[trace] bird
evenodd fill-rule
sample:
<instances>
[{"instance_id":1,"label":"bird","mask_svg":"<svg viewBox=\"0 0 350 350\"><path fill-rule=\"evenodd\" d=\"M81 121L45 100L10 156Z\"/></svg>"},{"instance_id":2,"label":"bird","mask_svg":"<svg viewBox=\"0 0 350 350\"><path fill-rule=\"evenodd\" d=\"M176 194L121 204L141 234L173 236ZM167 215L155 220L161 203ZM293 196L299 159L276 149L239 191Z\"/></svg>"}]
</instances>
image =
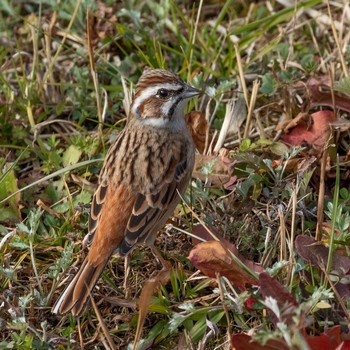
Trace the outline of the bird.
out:
<instances>
[{"instance_id":1,"label":"bird","mask_svg":"<svg viewBox=\"0 0 350 350\"><path fill-rule=\"evenodd\" d=\"M93 196L88 224L88 232L84 240L89 250L78 271L52 308L53 313L61 315L71 312L73 316L78 317L83 313L98 280L112 255L122 258L128 256L136 246L145 243L153 249L157 232L162 228L179 203L190 181L195 159L195 146L184 118L184 110L188 99L200 94L200 90L184 82L178 75L163 69L153 69L145 68L136 85L125 127L107 153L99 175L98 186Z\"/></svg>"}]
</instances>

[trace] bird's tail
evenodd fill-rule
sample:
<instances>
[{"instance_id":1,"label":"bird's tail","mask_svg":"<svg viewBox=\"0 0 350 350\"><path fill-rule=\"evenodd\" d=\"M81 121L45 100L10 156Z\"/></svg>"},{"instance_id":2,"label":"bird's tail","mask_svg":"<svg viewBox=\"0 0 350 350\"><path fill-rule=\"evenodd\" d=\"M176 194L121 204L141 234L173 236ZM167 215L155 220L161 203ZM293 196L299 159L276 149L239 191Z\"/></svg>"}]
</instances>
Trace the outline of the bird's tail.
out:
<instances>
[{"instance_id":1,"label":"bird's tail","mask_svg":"<svg viewBox=\"0 0 350 350\"><path fill-rule=\"evenodd\" d=\"M81 266L78 272L65 290L52 309L52 312L58 314L65 314L71 311L74 316L79 316L82 312L102 272L110 257L102 262L98 264L92 264L89 260L89 256L87 256Z\"/></svg>"}]
</instances>

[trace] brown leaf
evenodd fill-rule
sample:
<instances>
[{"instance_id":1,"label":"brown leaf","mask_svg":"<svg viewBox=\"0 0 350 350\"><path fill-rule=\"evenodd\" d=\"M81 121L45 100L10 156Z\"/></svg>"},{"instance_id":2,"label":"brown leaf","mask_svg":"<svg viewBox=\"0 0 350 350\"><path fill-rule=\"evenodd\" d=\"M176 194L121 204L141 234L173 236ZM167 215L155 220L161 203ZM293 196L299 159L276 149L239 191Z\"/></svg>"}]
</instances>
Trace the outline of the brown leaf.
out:
<instances>
[{"instance_id":1,"label":"brown leaf","mask_svg":"<svg viewBox=\"0 0 350 350\"><path fill-rule=\"evenodd\" d=\"M288 290L278 281L267 273L260 273L259 280L260 280L261 292L264 298L271 297L276 300L280 311L282 320L277 318L277 316L269 308L268 311L272 323L276 326L278 322L282 321L289 325L294 323L293 318L295 314L295 309L299 304Z\"/></svg>"},{"instance_id":2,"label":"brown leaf","mask_svg":"<svg viewBox=\"0 0 350 350\"><path fill-rule=\"evenodd\" d=\"M324 270L327 264L328 256L329 252L329 248L325 246L311 237L304 235L300 235L296 237L295 243L298 254L306 261L317 267ZM350 258L339 254L334 251L332 261L332 265L331 269L333 273L337 273L341 277L349 273L350 267Z\"/></svg>"},{"instance_id":3,"label":"brown leaf","mask_svg":"<svg viewBox=\"0 0 350 350\"><path fill-rule=\"evenodd\" d=\"M306 83L301 81L293 85L293 88L297 90L299 94L304 91L305 97L310 100L310 107L321 106L335 107L345 111L350 112L350 98L336 91L333 91L334 99L334 105L333 101L330 81L328 76L324 76L322 77L314 78L310 78Z\"/></svg>"},{"instance_id":4,"label":"brown leaf","mask_svg":"<svg viewBox=\"0 0 350 350\"><path fill-rule=\"evenodd\" d=\"M297 172L300 174L302 174L307 171L313 171L314 167L314 163L318 160L317 159L314 155L309 157L297 158L288 159L287 161L283 159L273 160L271 165L275 168L279 166L283 167L287 173L292 172Z\"/></svg>"},{"instance_id":5,"label":"brown leaf","mask_svg":"<svg viewBox=\"0 0 350 350\"><path fill-rule=\"evenodd\" d=\"M324 149L326 145L329 140L331 133L330 123L335 120L334 111L324 110L312 114L308 120L306 118L304 114L297 118L298 124L291 128L290 125L285 126L285 130L292 130L287 134L286 134L281 138L283 142L290 145L297 146L301 145L305 143L312 147L315 150L320 152Z\"/></svg>"},{"instance_id":6,"label":"brown leaf","mask_svg":"<svg viewBox=\"0 0 350 350\"><path fill-rule=\"evenodd\" d=\"M345 340L334 350L350 350L350 340Z\"/></svg>"},{"instance_id":7,"label":"brown leaf","mask_svg":"<svg viewBox=\"0 0 350 350\"><path fill-rule=\"evenodd\" d=\"M225 156L217 155L207 155L197 154L196 157L194 169L193 174L193 178L197 178L204 182L208 176L211 183L216 186L220 186L224 185L229 182L231 182L234 165L235 164L233 160ZM208 167L209 162L211 169L210 175L204 175L202 171L203 167Z\"/></svg>"},{"instance_id":8,"label":"brown leaf","mask_svg":"<svg viewBox=\"0 0 350 350\"><path fill-rule=\"evenodd\" d=\"M203 242L198 244L192 249L188 258L192 262L194 266L200 270L206 275L212 278L215 278L217 273L227 278L236 286L242 290L244 290L246 285L257 285L258 281L247 272L243 268L237 264L224 244L218 241L212 241L208 242Z\"/></svg>"},{"instance_id":9,"label":"brown leaf","mask_svg":"<svg viewBox=\"0 0 350 350\"><path fill-rule=\"evenodd\" d=\"M197 225L193 230L192 233L197 236L207 241L213 241L215 240L212 234L214 234L217 239L230 251L250 269L254 271L258 274L265 271L262 266L250 260L244 258L240 253L234 244L229 241L221 236L214 227L211 226L207 227L211 230L211 234L205 226L201 225ZM193 237L191 242L195 245L198 244L202 241Z\"/></svg>"},{"instance_id":10,"label":"brown leaf","mask_svg":"<svg viewBox=\"0 0 350 350\"><path fill-rule=\"evenodd\" d=\"M206 136L208 126L207 121L205 117L205 113L197 111L193 111L186 114L185 119L187 125L190 131L196 147L201 154L203 154L205 148Z\"/></svg>"},{"instance_id":11,"label":"brown leaf","mask_svg":"<svg viewBox=\"0 0 350 350\"><path fill-rule=\"evenodd\" d=\"M320 333L322 334L316 336L312 336L305 334L304 336L311 350L323 350L336 349L341 343L342 342L341 337L341 325L337 325L330 328L326 329L324 333Z\"/></svg>"},{"instance_id":12,"label":"brown leaf","mask_svg":"<svg viewBox=\"0 0 350 350\"><path fill-rule=\"evenodd\" d=\"M137 344L141 336L144 323L146 318L153 294L158 290L160 284L165 284L170 278L170 270L161 270L155 277L151 279L146 281L142 289L141 294L139 300L139 314L136 332L134 342L134 348L137 349Z\"/></svg>"},{"instance_id":13,"label":"brown leaf","mask_svg":"<svg viewBox=\"0 0 350 350\"><path fill-rule=\"evenodd\" d=\"M349 350L349 345L348 341L341 342L341 327L338 325L328 329L323 333L317 336L308 336L304 330L304 336L311 350ZM290 349L287 345L283 339L271 339L267 341L265 345L263 345L257 342L252 340L251 336L244 334L236 334L238 335L233 335L231 339L233 347L232 350L285 350Z\"/></svg>"},{"instance_id":14,"label":"brown leaf","mask_svg":"<svg viewBox=\"0 0 350 350\"><path fill-rule=\"evenodd\" d=\"M232 336L231 341L231 342L233 346L232 350L289 350L289 348L285 342L283 340L273 339L268 340L265 345L263 345L255 341L253 341L251 336L244 334L237 334Z\"/></svg>"},{"instance_id":15,"label":"brown leaf","mask_svg":"<svg viewBox=\"0 0 350 350\"><path fill-rule=\"evenodd\" d=\"M112 6L108 6L102 1L97 1L95 12L93 13L94 17L93 30L93 35L91 38L93 47L97 46L99 42L107 37L113 37L117 31L116 27L117 19L116 13L120 10L120 5L116 1Z\"/></svg>"},{"instance_id":16,"label":"brown leaf","mask_svg":"<svg viewBox=\"0 0 350 350\"><path fill-rule=\"evenodd\" d=\"M304 235L299 235L296 239L295 243L298 254L306 261L324 271L327 265L328 256L329 252L329 248L312 238L308 236ZM330 273L332 277L339 281L335 283L335 287L340 295L344 298L350 298L350 291L348 281L350 277L350 257L343 256L336 252L333 253L331 270Z\"/></svg>"},{"instance_id":17,"label":"brown leaf","mask_svg":"<svg viewBox=\"0 0 350 350\"><path fill-rule=\"evenodd\" d=\"M310 127L312 122L311 123L310 117L308 113L299 113L297 116L290 120L284 120L279 123L276 127L276 131L283 130L284 133L288 133L290 130L299 125L302 125L308 128Z\"/></svg>"}]
</instances>

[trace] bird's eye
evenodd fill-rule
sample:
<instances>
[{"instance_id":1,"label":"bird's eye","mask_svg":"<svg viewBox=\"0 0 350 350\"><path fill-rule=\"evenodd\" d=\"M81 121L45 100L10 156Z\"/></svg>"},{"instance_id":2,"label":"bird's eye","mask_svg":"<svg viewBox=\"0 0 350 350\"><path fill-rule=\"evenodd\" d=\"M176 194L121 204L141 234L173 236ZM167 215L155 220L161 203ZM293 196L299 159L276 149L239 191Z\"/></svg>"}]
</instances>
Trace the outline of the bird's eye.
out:
<instances>
[{"instance_id":1,"label":"bird's eye","mask_svg":"<svg viewBox=\"0 0 350 350\"><path fill-rule=\"evenodd\" d=\"M161 90L160 88L157 92L157 97L163 98L163 99L168 97L170 93L169 91L163 88Z\"/></svg>"}]
</instances>

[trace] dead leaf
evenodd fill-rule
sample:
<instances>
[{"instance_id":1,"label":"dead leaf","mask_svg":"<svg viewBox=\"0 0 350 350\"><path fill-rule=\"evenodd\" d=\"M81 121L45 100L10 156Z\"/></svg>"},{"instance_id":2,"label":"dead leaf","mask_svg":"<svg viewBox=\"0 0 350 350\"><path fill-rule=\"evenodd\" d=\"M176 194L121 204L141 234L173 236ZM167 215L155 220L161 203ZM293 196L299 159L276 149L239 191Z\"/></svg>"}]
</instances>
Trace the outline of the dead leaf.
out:
<instances>
[{"instance_id":1,"label":"dead leaf","mask_svg":"<svg viewBox=\"0 0 350 350\"><path fill-rule=\"evenodd\" d=\"M329 248L325 246L311 237L304 235L298 235L295 241L295 244L298 254L306 261L317 267L323 271L326 269L329 251ZM349 298L350 296L349 282L350 276L350 258L346 256L343 256L334 251L332 259L332 264L330 273L330 277L333 281L338 292L343 298Z\"/></svg>"},{"instance_id":2,"label":"dead leaf","mask_svg":"<svg viewBox=\"0 0 350 350\"><path fill-rule=\"evenodd\" d=\"M310 117L308 113L299 113L297 116L290 120L284 120L279 123L276 127L276 131L283 130L284 134L290 132L288 131L299 125L302 125L307 127L308 128L310 127L312 123L310 119Z\"/></svg>"},{"instance_id":3,"label":"dead leaf","mask_svg":"<svg viewBox=\"0 0 350 350\"><path fill-rule=\"evenodd\" d=\"M212 185L217 186L224 186L226 183L231 182L235 162L231 159L225 156L217 155L206 155L198 154L196 156L194 169L193 174L193 178L197 178L204 182L208 177ZM203 174L203 168L211 168L208 174Z\"/></svg>"},{"instance_id":4,"label":"dead leaf","mask_svg":"<svg viewBox=\"0 0 350 350\"><path fill-rule=\"evenodd\" d=\"M230 280L232 284L238 287L239 289L244 290L246 285L258 285L259 282L235 262L227 248L224 244L218 241L211 241L207 242L203 242L196 245L191 251L188 258L193 264L197 268L209 277L214 278L216 277L216 273L220 273L221 276L224 276Z\"/></svg>"},{"instance_id":5,"label":"dead leaf","mask_svg":"<svg viewBox=\"0 0 350 350\"><path fill-rule=\"evenodd\" d=\"M341 342L341 327L338 325L328 329L323 333L317 336L313 336L307 335L304 330L304 337L308 344L311 350L349 350L349 341L345 341ZM233 350L285 350L290 349L283 339L271 339L267 341L265 345L261 345L261 344L257 342L252 340L251 336L244 334L238 334L232 336L232 340Z\"/></svg>"},{"instance_id":6,"label":"dead leaf","mask_svg":"<svg viewBox=\"0 0 350 350\"><path fill-rule=\"evenodd\" d=\"M288 326L294 323L293 317L295 314L295 308L299 306L298 302L295 299L289 291L276 279L272 277L267 273L260 273L259 279L261 288L261 292L264 298L270 297L276 300L281 316L280 320L273 311L268 308L268 312L272 323L276 326L278 322L284 321Z\"/></svg>"},{"instance_id":7,"label":"dead leaf","mask_svg":"<svg viewBox=\"0 0 350 350\"><path fill-rule=\"evenodd\" d=\"M205 113L197 111L193 111L186 114L185 119L187 125L191 133L194 142L196 147L201 154L203 154L205 147L206 137L208 125L205 117Z\"/></svg>"},{"instance_id":8,"label":"dead leaf","mask_svg":"<svg viewBox=\"0 0 350 350\"><path fill-rule=\"evenodd\" d=\"M265 271L262 266L250 260L244 258L240 253L234 244L224 238L218 233L216 229L211 226L208 227L208 229L202 225L198 225L193 229L192 233L197 236L207 241L211 241L215 240L212 234L214 234L217 239L230 251L250 269L254 271L258 274ZM192 243L195 245L203 241L201 241L195 238L192 238ZM210 229L211 233L207 230Z\"/></svg>"},{"instance_id":9,"label":"dead leaf","mask_svg":"<svg viewBox=\"0 0 350 350\"><path fill-rule=\"evenodd\" d=\"M328 256L329 252L329 248L325 246L321 243L317 241L313 238L305 235L300 235L296 237L295 244L298 254L306 261L319 268L324 270L327 264ZM332 261L332 268L331 266L332 273L337 273L340 278L344 276L349 273L350 269L350 258L339 254L334 251Z\"/></svg>"},{"instance_id":10,"label":"dead leaf","mask_svg":"<svg viewBox=\"0 0 350 350\"><path fill-rule=\"evenodd\" d=\"M313 148L315 151L322 152L330 138L331 134L330 124L335 120L334 111L324 110L312 114L306 123L306 120L304 113L301 117L297 117L299 124L290 129L287 129L291 126L288 124L285 128L285 130L292 130L287 134L286 134L281 137L282 141L289 145L299 146L305 143Z\"/></svg>"},{"instance_id":11,"label":"dead leaf","mask_svg":"<svg viewBox=\"0 0 350 350\"><path fill-rule=\"evenodd\" d=\"M244 97L242 93L238 93L238 94L230 98L226 106L226 110L224 120L219 134L218 139L214 148L214 153L218 153L221 150L228 135L231 135L235 133L239 133L240 128L242 124L247 118L247 110L245 101Z\"/></svg>"},{"instance_id":12,"label":"dead leaf","mask_svg":"<svg viewBox=\"0 0 350 350\"><path fill-rule=\"evenodd\" d=\"M151 279L146 281L142 289L141 294L139 300L139 312L136 333L135 331L134 348L135 350L137 348L137 344L141 337L143 326L146 318L153 294L156 292L161 284L166 284L170 279L170 270L161 270L155 277Z\"/></svg>"},{"instance_id":13,"label":"dead leaf","mask_svg":"<svg viewBox=\"0 0 350 350\"><path fill-rule=\"evenodd\" d=\"M342 342L335 350L350 350L350 340L346 340Z\"/></svg>"},{"instance_id":14,"label":"dead leaf","mask_svg":"<svg viewBox=\"0 0 350 350\"><path fill-rule=\"evenodd\" d=\"M289 348L286 343L282 340L272 339L268 340L265 345L263 345L255 341L253 341L251 336L244 334L237 334L232 336L231 341L231 342L233 346L232 350L289 350Z\"/></svg>"},{"instance_id":15,"label":"dead leaf","mask_svg":"<svg viewBox=\"0 0 350 350\"><path fill-rule=\"evenodd\" d=\"M54 210L48 206L40 199L38 199L36 203L36 205L40 207L47 212L52 215L58 218L62 217L62 214L58 213Z\"/></svg>"},{"instance_id":16,"label":"dead leaf","mask_svg":"<svg viewBox=\"0 0 350 350\"><path fill-rule=\"evenodd\" d=\"M310 78L306 83L301 81L294 84L293 87L299 94L303 94L306 99L310 101L310 107L323 106L334 107L345 111L350 112L350 98L334 90L333 92L334 98L334 105L333 103L331 87L331 84L328 76L324 76L322 77L314 78Z\"/></svg>"},{"instance_id":17,"label":"dead leaf","mask_svg":"<svg viewBox=\"0 0 350 350\"><path fill-rule=\"evenodd\" d=\"M317 162L317 157L315 156L311 156L305 157L306 156L302 157L294 158L286 160L282 159L272 161L272 167L274 168L281 167L286 170L284 171L287 173L298 173L299 176L304 176L302 175L306 172L314 172L315 168L315 164L313 164Z\"/></svg>"},{"instance_id":18,"label":"dead leaf","mask_svg":"<svg viewBox=\"0 0 350 350\"><path fill-rule=\"evenodd\" d=\"M115 36L117 30L116 28L117 18L116 13L119 11L120 7L117 2L111 6L107 6L103 1L97 1L96 9L91 19L92 21L92 28L91 35L90 39L93 47L97 46L99 42L107 37L111 38Z\"/></svg>"},{"instance_id":19,"label":"dead leaf","mask_svg":"<svg viewBox=\"0 0 350 350\"><path fill-rule=\"evenodd\" d=\"M341 336L341 327L342 326L339 325L332 327L325 330L325 332L320 334L320 335L315 336L311 336L306 334L304 334L304 336L311 350L324 350L335 349L340 345L342 341Z\"/></svg>"}]
</instances>

